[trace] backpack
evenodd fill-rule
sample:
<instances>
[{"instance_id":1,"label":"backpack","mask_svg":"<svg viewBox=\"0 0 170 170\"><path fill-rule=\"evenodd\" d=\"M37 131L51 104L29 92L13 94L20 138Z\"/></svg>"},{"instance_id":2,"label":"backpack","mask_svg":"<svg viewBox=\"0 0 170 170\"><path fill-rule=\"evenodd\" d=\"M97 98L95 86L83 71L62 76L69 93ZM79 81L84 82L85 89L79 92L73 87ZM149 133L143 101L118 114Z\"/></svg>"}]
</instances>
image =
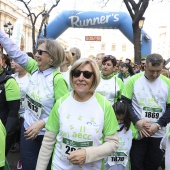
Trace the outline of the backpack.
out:
<instances>
[{"instance_id":1,"label":"backpack","mask_svg":"<svg viewBox=\"0 0 170 170\"><path fill-rule=\"evenodd\" d=\"M2 121L4 125L5 123L7 118L6 115L3 114L8 111L7 105L6 103L5 88L5 84L7 81L8 80L11 78L14 78L11 76L6 74L5 70L2 74L1 72L0 79L0 118Z\"/></svg>"},{"instance_id":2,"label":"backpack","mask_svg":"<svg viewBox=\"0 0 170 170\"><path fill-rule=\"evenodd\" d=\"M5 84L6 83L8 79L13 78L15 77L13 77L10 75L9 75L4 71L0 76L0 86Z\"/></svg>"}]
</instances>

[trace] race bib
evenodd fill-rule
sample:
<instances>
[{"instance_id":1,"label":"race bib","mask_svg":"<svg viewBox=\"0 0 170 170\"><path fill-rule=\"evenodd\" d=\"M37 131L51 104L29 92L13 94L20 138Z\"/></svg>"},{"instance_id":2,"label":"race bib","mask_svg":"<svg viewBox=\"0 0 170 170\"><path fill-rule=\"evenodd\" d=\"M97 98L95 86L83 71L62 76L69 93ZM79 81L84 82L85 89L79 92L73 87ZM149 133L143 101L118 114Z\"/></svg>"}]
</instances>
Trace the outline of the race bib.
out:
<instances>
[{"instance_id":1,"label":"race bib","mask_svg":"<svg viewBox=\"0 0 170 170\"><path fill-rule=\"evenodd\" d=\"M127 165L128 161L128 157L125 153L121 152L117 152L109 156L108 157L108 164L111 166L118 164L120 164L124 166L125 168Z\"/></svg>"},{"instance_id":2,"label":"race bib","mask_svg":"<svg viewBox=\"0 0 170 170\"><path fill-rule=\"evenodd\" d=\"M24 102L25 103L25 107L31 109L33 113L36 117L38 120L40 118L42 109L42 105L39 103L35 101L27 95L26 96Z\"/></svg>"},{"instance_id":3,"label":"race bib","mask_svg":"<svg viewBox=\"0 0 170 170\"><path fill-rule=\"evenodd\" d=\"M69 156L71 152L76 150L81 149L84 147L88 147L93 146L93 141L85 141L79 142L75 141L65 138L63 138L62 147L62 153L63 157L67 158L68 154Z\"/></svg>"},{"instance_id":4,"label":"race bib","mask_svg":"<svg viewBox=\"0 0 170 170\"><path fill-rule=\"evenodd\" d=\"M147 107L143 107L142 111L141 118L149 120L151 122L157 122L158 120L162 115L162 109L160 108L155 108Z\"/></svg>"}]
</instances>

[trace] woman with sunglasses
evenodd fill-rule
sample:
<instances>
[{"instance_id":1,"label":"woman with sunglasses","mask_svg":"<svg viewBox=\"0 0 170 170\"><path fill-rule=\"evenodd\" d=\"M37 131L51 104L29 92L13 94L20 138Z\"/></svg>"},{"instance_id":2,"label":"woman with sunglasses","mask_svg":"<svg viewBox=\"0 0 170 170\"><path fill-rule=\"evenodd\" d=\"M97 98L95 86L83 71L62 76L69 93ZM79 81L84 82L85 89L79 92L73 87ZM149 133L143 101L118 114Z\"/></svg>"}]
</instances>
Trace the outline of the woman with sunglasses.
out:
<instances>
[{"instance_id":1,"label":"woman with sunglasses","mask_svg":"<svg viewBox=\"0 0 170 170\"><path fill-rule=\"evenodd\" d=\"M75 62L76 61L79 59L80 59L81 55L81 53L80 49L76 47L72 47L70 50L71 54L72 54L72 58L73 60L71 65L73 65Z\"/></svg>"},{"instance_id":2,"label":"woman with sunglasses","mask_svg":"<svg viewBox=\"0 0 170 170\"><path fill-rule=\"evenodd\" d=\"M26 92L26 96L24 101L26 110L25 109L23 128L22 126L21 133L20 148L22 165L24 170L34 170L36 166L37 159L39 151L44 135L45 131L44 127L47 121L50 112L56 100L68 92L67 88L67 84L59 70L57 69L63 61L65 57L65 53L63 47L54 40L48 39L39 40L38 45L38 49L35 55L36 60L28 56L25 52L20 50L4 33L0 31L0 42L3 46L5 50L14 61L22 66L25 70L31 74L29 84ZM47 168L50 169L50 167Z\"/></svg>"},{"instance_id":3,"label":"woman with sunglasses","mask_svg":"<svg viewBox=\"0 0 170 170\"><path fill-rule=\"evenodd\" d=\"M115 115L114 111L110 103L101 95L95 92L95 90L98 85L100 80L100 76L99 69L95 61L91 59L85 58L87 59L80 59L74 63L71 69L70 74L70 83L73 89L71 93L67 94L56 102L51 112L48 120L46 126L47 130L44 137L38 158L36 170L46 169L47 165L53 151L52 164L53 170L65 169L70 170L91 170L89 169L97 170L102 169L104 165L104 161L102 159L107 155L113 152L115 152L118 146L118 142L117 131L119 128Z\"/></svg>"},{"instance_id":4,"label":"woman with sunglasses","mask_svg":"<svg viewBox=\"0 0 170 170\"><path fill-rule=\"evenodd\" d=\"M101 76L101 80L99 85L97 89L95 90L104 96L109 100L112 105L119 99L121 98L121 95L124 85L121 79L116 76L117 72L116 71L116 66L117 62L115 57L111 55L107 55L103 58L102 65Z\"/></svg>"},{"instance_id":5,"label":"woman with sunglasses","mask_svg":"<svg viewBox=\"0 0 170 170\"><path fill-rule=\"evenodd\" d=\"M118 75L118 77L123 81L124 85L130 77L134 75L134 73L133 69L131 65L127 63L121 63L120 67L120 71Z\"/></svg>"}]
</instances>

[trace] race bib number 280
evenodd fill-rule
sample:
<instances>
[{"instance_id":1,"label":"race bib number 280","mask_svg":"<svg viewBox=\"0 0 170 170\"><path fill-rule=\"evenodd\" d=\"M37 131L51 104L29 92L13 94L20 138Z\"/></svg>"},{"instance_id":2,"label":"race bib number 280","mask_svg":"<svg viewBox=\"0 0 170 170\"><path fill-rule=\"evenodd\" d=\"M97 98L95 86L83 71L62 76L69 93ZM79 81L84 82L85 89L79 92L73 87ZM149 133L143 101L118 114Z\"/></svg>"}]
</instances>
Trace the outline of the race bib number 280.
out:
<instances>
[{"instance_id":1,"label":"race bib number 280","mask_svg":"<svg viewBox=\"0 0 170 170\"><path fill-rule=\"evenodd\" d=\"M93 141L83 141L79 142L75 141L65 138L63 138L62 147L62 153L63 157L67 158L68 154L69 156L71 152L82 148L85 147L93 146Z\"/></svg>"}]
</instances>

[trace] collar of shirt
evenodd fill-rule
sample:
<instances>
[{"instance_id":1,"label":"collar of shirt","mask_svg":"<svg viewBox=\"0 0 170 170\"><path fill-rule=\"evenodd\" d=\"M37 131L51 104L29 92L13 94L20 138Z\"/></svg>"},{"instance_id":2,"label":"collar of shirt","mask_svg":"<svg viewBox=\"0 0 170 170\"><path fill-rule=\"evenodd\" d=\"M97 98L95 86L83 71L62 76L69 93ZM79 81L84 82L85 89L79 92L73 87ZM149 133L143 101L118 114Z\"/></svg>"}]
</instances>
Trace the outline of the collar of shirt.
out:
<instances>
[{"instance_id":1,"label":"collar of shirt","mask_svg":"<svg viewBox=\"0 0 170 170\"><path fill-rule=\"evenodd\" d=\"M52 68L49 68L43 71L40 71L38 68L38 73L41 73L45 75L43 76L47 76L56 70L58 70L54 67L50 67Z\"/></svg>"}]
</instances>

